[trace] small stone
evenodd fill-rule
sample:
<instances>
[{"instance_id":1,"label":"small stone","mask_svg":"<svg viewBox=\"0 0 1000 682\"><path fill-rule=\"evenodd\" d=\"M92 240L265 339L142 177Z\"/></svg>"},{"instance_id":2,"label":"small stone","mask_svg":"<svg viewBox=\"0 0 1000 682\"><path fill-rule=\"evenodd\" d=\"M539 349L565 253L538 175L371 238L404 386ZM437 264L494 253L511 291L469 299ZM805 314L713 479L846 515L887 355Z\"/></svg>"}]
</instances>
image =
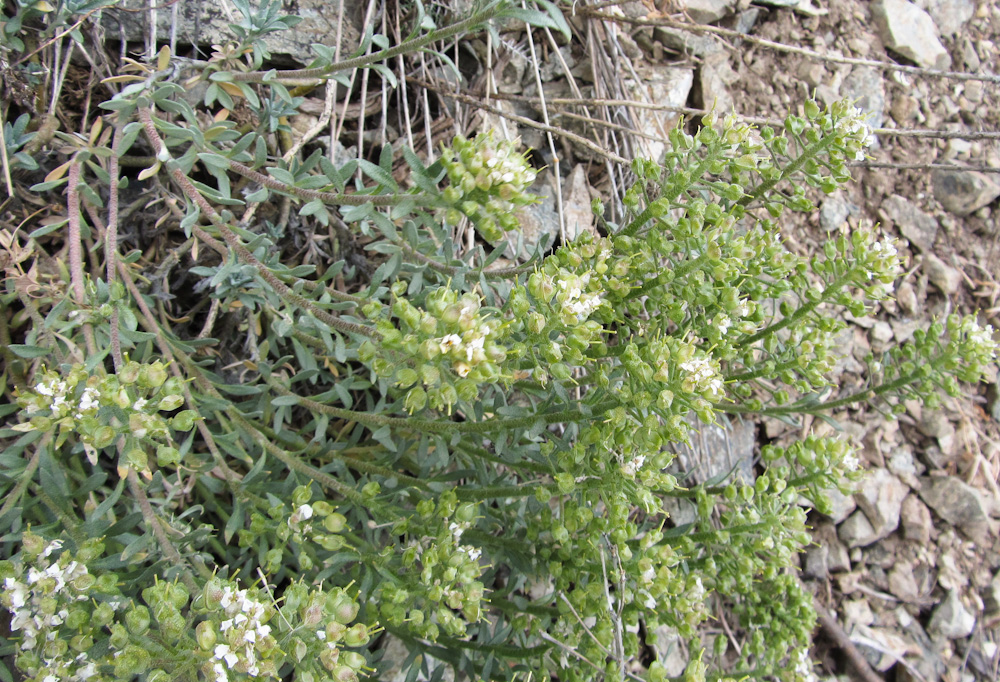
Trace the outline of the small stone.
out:
<instances>
[{"instance_id":1,"label":"small stone","mask_svg":"<svg viewBox=\"0 0 1000 682\"><path fill-rule=\"evenodd\" d=\"M653 646L656 653L656 658L665 668L664 672L669 677L678 677L683 674L687 666L688 658L685 652L685 641L673 627L662 625L654 629L655 639Z\"/></svg>"},{"instance_id":2,"label":"small stone","mask_svg":"<svg viewBox=\"0 0 1000 682\"><path fill-rule=\"evenodd\" d=\"M880 213L883 219L892 222L909 242L925 252L932 250L939 226L936 219L920 210L917 206L902 196L894 194L884 201L880 208Z\"/></svg>"},{"instance_id":3,"label":"small stone","mask_svg":"<svg viewBox=\"0 0 1000 682\"><path fill-rule=\"evenodd\" d=\"M873 128L881 128L884 122L884 112L886 104L884 80L880 70L870 67L855 66L844 80L840 88L841 97L846 97L854 101L855 105L868 114L867 122Z\"/></svg>"},{"instance_id":4,"label":"small stone","mask_svg":"<svg viewBox=\"0 0 1000 682\"><path fill-rule=\"evenodd\" d=\"M915 488L919 487L918 475L924 472L924 466L918 464L914 457L912 452L908 446L903 446L895 449L889 457L887 462L887 466L890 471L911 488ZM905 499L910 499L910 495Z\"/></svg>"},{"instance_id":5,"label":"small stone","mask_svg":"<svg viewBox=\"0 0 1000 682\"><path fill-rule=\"evenodd\" d=\"M809 61L802 61L797 70L798 77L808 84L812 88L816 88L822 83L826 73L825 67L821 63Z\"/></svg>"},{"instance_id":6,"label":"small stone","mask_svg":"<svg viewBox=\"0 0 1000 682\"><path fill-rule=\"evenodd\" d=\"M805 558L802 573L803 577L810 579L818 579L822 580L827 578L829 574L828 560L829 556L829 550L823 543L818 543L807 548L805 552Z\"/></svg>"},{"instance_id":7,"label":"small stone","mask_svg":"<svg viewBox=\"0 0 1000 682\"><path fill-rule=\"evenodd\" d=\"M685 10L694 22L702 24L708 24L719 20L730 14L736 4L736 0L685 0Z\"/></svg>"},{"instance_id":8,"label":"small stone","mask_svg":"<svg viewBox=\"0 0 1000 682\"><path fill-rule=\"evenodd\" d=\"M951 36L959 32L962 28L975 14L976 5L974 0L918 0L917 4L928 13L933 20L941 36Z\"/></svg>"},{"instance_id":9,"label":"small stone","mask_svg":"<svg viewBox=\"0 0 1000 682\"><path fill-rule=\"evenodd\" d=\"M585 168L583 164L577 164L565 182L563 189L563 210L567 240L572 241L584 233L588 233L596 237L597 233L594 227L594 216L591 206L591 197Z\"/></svg>"},{"instance_id":10,"label":"small stone","mask_svg":"<svg viewBox=\"0 0 1000 682\"><path fill-rule=\"evenodd\" d=\"M885 538L898 527L902 503L908 492L908 488L895 476L886 469L877 468L870 471L862 480L854 496L860 509L864 512L872 526L876 540Z\"/></svg>"},{"instance_id":11,"label":"small stone","mask_svg":"<svg viewBox=\"0 0 1000 682\"><path fill-rule=\"evenodd\" d=\"M970 81L965 85L964 94L969 101L977 104L983 100L983 88L982 83L975 81Z\"/></svg>"},{"instance_id":12,"label":"small stone","mask_svg":"<svg viewBox=\"0 0 1000 682\"><path fill-rule=\"evenodd\" d=\"M1000 186L992 179L985 174L969 171L955 171L937 170L932 173L933 194L936 200L948 211L959 216L966 216L980 208L989 204L1000 195Z\"/></svg>"},{"instance_id":13,"label":"small stone","mask_svg":"<svg viewBox=\"0 0 1000 682\"><path fill-rule=\"evenodd\" d=\"M897 288L897 302L904 311L911 314L916 313L918 308L918 304L915 291L909 281L903 281Z\"/></svg>"},{"instance_id":14,"label":"small stone","mask_svg":"<svg viewBox=\"0 0 1000 682\"><path fill-rule=\"evenodd\" d=\"M872 667L879 672L885 672L894 666L912 651L912 645L906 639L892 629L883 627L862 627L857 628L851 632L851 641L858 643L858 650Z\"/></svg>"},{"instance_id":15,"label":"small stone","mask_svg":"<svg viewBox=\"0 0 1000 682\"><path fill-rule=\"evenodd\" d=\"M851 514L838 528L838 537L849 548L858 548L869 545L880 539L873 526L864 513L859 510ZM855 558L852 552L851 559Z\"/></svg>"},{"instance_id":16,"label":"small stone","mask_svg":"<svg viewBox=\"0 0 1000 682\"><path fill-rule=\"evenodd\" d=\"M640 81L626 80L626 88L637 101L650 101L677 107L685 106L693 84L694 72L689 68L669 66L646 66L639 64L635 69ZM662 161L666 146L663 140L678 118L677 114L647 110L639 110L636 114L636 122L638 130L653 139L640 140L643 155L656 161Z\"/></svg>"},{"instance_id":17,"label":"small stone","mask_svg":"<svg viewBox=\"0 0 1000 682\"><path fill-rule=\"evenodd\" d=\"M816 545L825 549L823 556L826 572L825 577L831 573L841 573L850 570L851 566L847 548L839 540L836 527L833 523L824 520L817 523L812 533L813 539ZM809 558L807 553L806 565L808 566Z\"/></svg>"},{"instance_id":18,"label":"small stone","mask_svg":"<svg viewBox=\"0 0 1000 682\"><path fill-rule=\"evenodd\" d=\"M900 125L905 124L915 118L920 108L919 101L911 95L899 94L893 98L892 104L890 108L890 113L893 119Z\"/></svg>"},{"instance_id":19,"label":"small stone","mask_svg":"<svg viewBox=\"0 0 1000 682\"><path fill-rule=\"evenodd\" d=\"M928 625L928 632L932 637L937 636L952 639L961 639L971 634L975 626L976 620L975 616L968 611L962 603L958 591L953 589L948 591L948 596L934 611Z\"/></svg>"},{"instance_id":20,"label":"small stone","mask_svg":"<svg viewBox=\"0 0 1000 682\"><path fill-rule=\"evenodd\" d=\"M858 507L852 495L846 495L841 493L838 489L834 488L826 493L831 503L831 510L829 516L834 523L838 524L842 522Z\"/></svg>"},{"instance_id":21,"label":"small stone","mask_svg":"<svg viewBox=\"0 0 1000 682\"><path fill-rule=\"evenodd\" d=\"M944 294L949 295L955 294L959 289L962 282L962 275L958 270L946 264L932 253L925 254L922 266L929 280L939 288Z\"/></svg>"},{"instance_id":22,"label":"small stone","mask_svg":"<svg viewBox=\"0 0 1000 682\"><path fill-rule=\"evenodd\" d=\"M872 5L873 18L886 47L921 66L942 69L948 69L951 64L951 58L939 39L937 28L929 14L912 3L905 0L880 0Z\"/></svg>"},{"instance_id":23,"label":"small stone","mask_svg":"<svg viewBox=\"0 0 1000 682\"><path fill-rule=\"evenodd\" d=\"M989 543L990 523L984 502L978 491L954 476L944 477L931 477L922 479L923 484L919 492L921 499L943 519L972 540L981 544Z\"/></svg>"},{"instance_id":24,"label":"small stone","mask_svg":"<svg viewBox=\"0 0 1000 682\"><path fill-rule=\"evenodd\" d=\"M842 193L838 191L825 198L820 208L820 226L826 231L830 232L838 229L846 223L849 217L860 214L860 209L846 198Z\"/></svg>"},{"instance_id":25,"label":"small stone","mask_svg":"<svg viewBox=\"0 0 1000 682\"><path fill-rule=\"evenodd\" d=\"M702 105L705 109L714 110L722 115L734 110L734 99L728 88L739 80L739 75L730 66L728 55L724 53L716 53L705 58L699 70L699 82Z\"/></svg>"},{"instance_id":26,"label":"small stone","mask_svg":"<svg viewBox=\"0 0 1000 682\"><path fill-rule=\"evenodd\" d=\"M889 591L903 601L911 603L919 601L920 595L919 588L913 573L913 567L911 563L901 561L895 564L888 574L888 583Z\"/></svg>"},{"instance_id":27,"label":"small stone","mask_svg":"<svg viewBox=\"0 0 1000 682\"><path fill-rule=\"evenodd\" d=\"M918 424L918 428L926 435L936 438L943 454L950 459L955 453L957 444L955 437L956 431L950 420L941 411L929 411L923 415L922 419Z\"/></svg>"},{"instance_id":28,"label":"small stone","mask_svg":"<svg viewBox=\"0 0 1000 682\"><path fill-rule=\"evenodd\" d=\"M666 48L682 54L703 58L712 54L723 52L725 48L721 43L710 35L704 35L676 29L661 27L655 27L653 37Z\"/></svg>"},{"instance_id":29,"label":"small stone","mask_svg":"<svg viewBox=\"0 0 1000 682\"><path fill-rule=\"evenodd\" d=\"M873 623L875 618L867 599L861 598L843 602L842 606L845 628L849 628L853 625L869 625Z\"/></svg>"}]
</instances>

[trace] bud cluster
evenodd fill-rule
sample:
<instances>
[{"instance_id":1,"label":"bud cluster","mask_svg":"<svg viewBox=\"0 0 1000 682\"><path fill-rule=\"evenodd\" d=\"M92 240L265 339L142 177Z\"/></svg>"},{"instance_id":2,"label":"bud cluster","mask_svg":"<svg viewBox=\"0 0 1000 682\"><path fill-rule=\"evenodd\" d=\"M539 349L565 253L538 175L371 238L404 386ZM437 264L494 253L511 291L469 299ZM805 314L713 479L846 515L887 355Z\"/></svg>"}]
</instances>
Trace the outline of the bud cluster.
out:
<instances>
[{"instance_id":1,"label":"bud cluster","mask_svg":"<svg viewBox=\"0 0 1000 682\"><path fill-rule=\"evenodd\" d=\"M442 196L448 207L443 216L447 222L455 225L464 217L468 217L485 240L492 244L502 241L505 233L518 228L515 212L519 207L534 203L535 197L526 191L535 180L536 173L529 165L524 155L517 153L515 142L496 140L491 132L469 140L461 136L455 136L451 147L442 147L442 161L451 185L443 191Z\"/></svg>"},{"instance_id":2,"label":"bud cluster","mask_svg":"<svg viewBox=\"0 0 1000 682\"><path fill-rule=\"evenodd\" d=\"M74 364L62 372L43 370L33 388L22 392L17 400L27 421L14 427L18 431L55 430L61 444L74 434L78 437L92 464L96 465L100 451L115 445L124 438L122 466L129 466L139 471L149 471L147 451L155 448L158 466L176 466L183 456L174 445L170 431L190 431L197 417L193 410L183 410L168 418L162 413L176 411L184 402L181 379L168 376L166 365L161 361L144 364L129 360L117 374L89 373L82 364Z\"/></svg>"}]
</instances>

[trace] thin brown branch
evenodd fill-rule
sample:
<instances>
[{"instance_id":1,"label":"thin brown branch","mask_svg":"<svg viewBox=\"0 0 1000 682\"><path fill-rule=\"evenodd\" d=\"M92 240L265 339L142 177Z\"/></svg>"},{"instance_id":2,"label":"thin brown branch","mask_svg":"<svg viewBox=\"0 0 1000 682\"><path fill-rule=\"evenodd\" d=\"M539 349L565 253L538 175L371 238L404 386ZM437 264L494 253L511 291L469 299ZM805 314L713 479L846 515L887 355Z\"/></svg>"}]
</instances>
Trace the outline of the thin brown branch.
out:
<instances>
[{"instance_id":1,"label":"thin brown branch","mask_svg":"<svg viewBox=\"0 0 1000 682\"><path fill-rule=\"evenodd\" d=\"M869 665L863 656L851 641L847 634L832 615L814 598L814 608L817 614L818 620L823 630L842 651L863 682L884 682L883 678L878 675Z\"/></svg>"}]
</instances>

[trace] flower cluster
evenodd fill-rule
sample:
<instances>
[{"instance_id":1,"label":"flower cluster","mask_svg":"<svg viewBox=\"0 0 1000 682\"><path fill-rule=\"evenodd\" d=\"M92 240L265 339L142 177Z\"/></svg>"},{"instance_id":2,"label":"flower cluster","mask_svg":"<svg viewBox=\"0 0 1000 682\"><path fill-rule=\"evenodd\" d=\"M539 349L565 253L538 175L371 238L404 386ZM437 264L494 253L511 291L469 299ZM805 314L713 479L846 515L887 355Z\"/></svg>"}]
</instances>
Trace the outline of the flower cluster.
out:
<instances>
[{"instance_id":1,"label":"flower cluster","mask_svg":"<svg viewBox=\"0 0 1000 682\"><path fill-rule=\"evenodd\" d=\"M17 667L28 677L39 682L105 680L98 667L108 662L103 658L94 658L89 655L97 639L106 639L104 627L111 622L123 603L113 581L90 573L84 561L97 557L102 550L98 543L90 542L74 555L64 549L61 539L47 542L28 531L24 535L22 557L29 565L7 561L0 562L0 576L3 586L0 602L11 613L10 630L20 641L16 657ZM102 600L95 605L94 598Z\"/></svg>"},{"instance_id":2,"label":"flower cluster","mask_svg":"<svg viewBox=\"0 0 1000 682\"><path fill-rule=\"evenodd\" d=\"M850 139L847 143L849 150L854 152L854 160L864 160L865 155L863 150L871 146L875 140L874 134L869 122L869 115L859 107L845 104L835 105L833 111L835 118L834 126L837 134Z\"/></svg>"},{"instance_id":3,"label":"flower cluster","mask_svg":"<svg viewBox=\"0 0 1000 682\"><path fill-rule=\"evenodd\" d=\"M465 216L470 218L483 238L494 244L504 238L504 234L519 227L514 212L518 207L533 203L536 198L525 190L535 181L536 173L528 164L524 156L517 153L515 143L495 140L492 132L469 140L461 136L456 136L451 147L442 147L442 161L451 183L442 195L448 207L444 216L449 223L456 224Z\"/></svg>"},{"instance_id":4,"label":"flower cluster","mask_svg":"<svg viewBox=\"0 0 1000 682\"><path fill-rule=\"evenodd\" d=\"M63 373L45 369L41 372L33 388L20 393L18 402L28 420L14 427L20 431L56 429L63 441L73 433L78 436L91 463L96 465L99 451L112 446L124 437L123 464L141 471L148 471L147 450L155 448L158 466L173 466L179 463L182 455L172 442L169 430L190 431L198 415L193 410L183 410L168 418L161 413L175 411L183 405L182 382L175 377L168 378L166 365L159 360L145 365L129 360L119 373L111 375L98 373L90 374L82 364L72 365Z\"/></svg>"},{"instance_id":5,"label":"flower cluster","mask_svg":"<svg viewBox=\"0 0 1000 682\"><path fill-rule=\"evenodd\" d=\"M416 307L399 293L392 304L391 313L397 323L387 319L380 320L378 326L384 350L403 352L411 360L404 364L393 360L387 355L378 355L375 345L369 342L359 348L359 357L373 367L380 376L391 377L397 387L409 389L404 401L405 408L412 414L423 409L429 404L433 409L449 409L459 400L471 400L477 395L479 383L494 383L501 378L500 366L508 356L503 344L506 324L492 311L483 308L481 298L471 291L460 296L451 288L443 285L427 295L423 309ZM382 313L382 306L369 304L365 312L372 318Z\"/></svg>"},{"instance_id":6,"label":"flower cluster","mask_svg":"<svg viewBox=\"0 0 1000 682\"><path fill-rule=\"evenodd\" d=\"M482 619L485 587L479 579L484 568L480 565L481 549L462 541L474 519L476 514L476 504L458 504L454 492L448 491L438 501L424 500L416 506L422 520L436 524L438 531L434 537L426 536L412 538L403 551L402 566L419 576L418 589L387 584L381 596L381 613L388 623L398 626L404 623L418 636L436 641L441 633L454 637L464 637L468 626ZM397 524L395 531L405 532L411 524L406 520Z\"/></svg>"}]
</instances>

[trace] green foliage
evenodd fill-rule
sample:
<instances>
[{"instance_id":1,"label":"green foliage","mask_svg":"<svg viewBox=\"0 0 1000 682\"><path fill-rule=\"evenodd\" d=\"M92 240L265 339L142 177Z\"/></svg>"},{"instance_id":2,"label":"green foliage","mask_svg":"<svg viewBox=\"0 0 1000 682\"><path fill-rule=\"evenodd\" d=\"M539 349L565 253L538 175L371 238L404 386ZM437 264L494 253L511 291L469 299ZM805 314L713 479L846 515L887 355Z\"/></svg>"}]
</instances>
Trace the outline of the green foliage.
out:
<instances>
[{"instance_id":1,"label":"green foliage","mask_svg":"<svg viewBox=\"0 0 1000 682\"><path fill-rule=\"evenodd\" d=\"M623 221L602 223L603 236L583 236L526 267L495 267L535 173L513 147L485 135L444 147L436 161L387 147L378 158L335 167L321 154L284 162L274 133L301 103L281 82L332 77L494 20L515 17L559 28L553 5L545 13L492 4L443 29L423 19L401 47L371 35L380 51L335 63L327 50L306 70L257 72L268 54L259 37L292 24L272 2L255 11L237 2L244 20L201 72L209 84L204 106L246 104L260 123L242 126L201 116L186 99L165 51L103 108L114 132L112 153L99 126L68 162L70 199L99 207L124 185L111 162L136 146L153 159L131 182L170 182L180 195L184 236L221 252L218 262L186 272L213 307L238 320L239 338L184 337L157 313L158 289L139 286L158 266L137 252L122 258L108 237L102 257L113 267L86 273L82 260L28 298L10 278L3 305L21 304L3 377L18 386L0 457L3 602L11 614L19 669L30 679L236 680L254 677L351 680L378 668L380 627L411 649L476 679L623 679L661 625L677 630L693 651L684 682L741 674L810 680L807 651L816 615L794 572L794 558L809 542L803 498L824 511L830 491L859 478L857 455L845 441L810 436L786 449L768 446L753 481L732 474L691 486L673 465L673 445L688 440L691 428L736 414L815 415L873 399L894 411L903 397L934 404L940 391L956 394L959 381L977 381L997 356L991 329L955 315L871 362L866 386L847 395L830 385L842 309L860 317L889 296L901 264L892 242L868 226L835 236L813 257L786 250L777 219L786 211L812 211L805 187L832 191L850 179L845 163L863 153L871 135L859 111L845 103L788 117L784 130L754 129L732 116L704 119L696 134L673 130L663 163L637 159ZM348 293L334 281L353 272L345 258L313 278L313 267L288 265L276 237L239 225L234 211L287 196L302 217L362 234L376 267L360 291ZM749 637L739 656L699 638L715 602L730 608ZM676 526L664 510L669 498L689 498L697 511L693 523ZM468 219L493 250L460 248L453 229ZM410 169L410 188L401 188L392 168L398 154ZM19 118L6 141L15 154L28 133ZM71 213L65 238L72 245L88 227ZM242 354L238 373L218 358L222 351ZM61 185L64 171L52 172L40 192ZM645 672L649 680L665 679L658 661Z\"/></svg>"}]
</instances>

